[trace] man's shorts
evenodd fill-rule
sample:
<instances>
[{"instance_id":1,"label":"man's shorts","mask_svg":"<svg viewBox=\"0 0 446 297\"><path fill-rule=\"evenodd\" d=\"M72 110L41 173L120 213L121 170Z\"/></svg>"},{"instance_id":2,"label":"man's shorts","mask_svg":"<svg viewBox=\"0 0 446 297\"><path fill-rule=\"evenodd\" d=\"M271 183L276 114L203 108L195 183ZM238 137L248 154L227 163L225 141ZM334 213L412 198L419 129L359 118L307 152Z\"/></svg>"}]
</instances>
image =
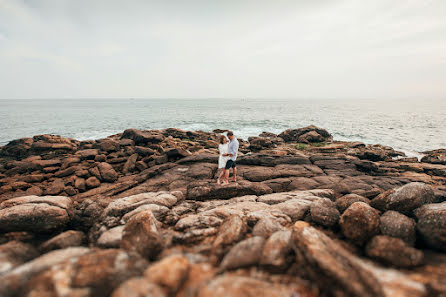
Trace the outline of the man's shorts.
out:
<instances>
[{"instance_id":1,"label":"man's shorts","mask_svg":"<svg viewBox=\"0 0 446 297\"><path fill-rule=\"evenodd\" d=\"M233 160L228 160L226 164L225 169L228 170L231 168L235 168L236 166L236 162Z\"/></svg>"}]
</instances>

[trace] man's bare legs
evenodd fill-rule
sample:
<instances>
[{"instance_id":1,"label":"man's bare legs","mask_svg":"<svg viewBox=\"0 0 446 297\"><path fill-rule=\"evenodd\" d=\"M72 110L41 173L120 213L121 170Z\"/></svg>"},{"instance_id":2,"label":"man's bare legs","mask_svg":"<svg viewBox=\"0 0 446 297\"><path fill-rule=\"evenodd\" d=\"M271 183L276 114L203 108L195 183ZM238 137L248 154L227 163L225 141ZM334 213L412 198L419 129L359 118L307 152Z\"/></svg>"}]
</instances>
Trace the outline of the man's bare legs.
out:
<instances>
[{"instance_id":1,"label":"man's bare legs","mask_svg":"<svg viewBox=\"0 0 446 297\"><path fill-rule=\"evenodd\" d=\"M225 174L224 179L222 184L225 185L229 184L228 179L229 181L229 172L230 174L229 170L230 171L228 168L226 171L225 169Z\"/></svg>"},{"instance_id":2,"label":"man's bare legs","mask_svg":"<svg viewBox=\"0 0 446 297\"><path fill-rule=\"evenodd\" d=\"M232 181L235 182L237 181L237 168L235 167L233 167L233 176ZM229 170L227 170L228 172L229 173ZM229 174L227 175L229 176Z\"/></svg>"}]
</instances>

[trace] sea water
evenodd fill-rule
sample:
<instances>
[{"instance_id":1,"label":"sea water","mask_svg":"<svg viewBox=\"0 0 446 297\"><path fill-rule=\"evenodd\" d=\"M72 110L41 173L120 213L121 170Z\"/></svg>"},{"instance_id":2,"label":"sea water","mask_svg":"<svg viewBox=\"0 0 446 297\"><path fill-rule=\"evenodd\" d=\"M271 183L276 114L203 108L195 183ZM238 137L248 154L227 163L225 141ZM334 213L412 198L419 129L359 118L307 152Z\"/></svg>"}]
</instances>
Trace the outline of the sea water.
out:
<instances>
[{"instance_id":1,"label":"sea water","mask_svg":"<svg viewBox=\"0 0 446 297\"><path fill-rule=\"evenodd\" d=\"M314 125L327 129L336 140L361 141L366 143L387 145L406 152L418 152L440 148L446 148L446 100L378 100L302 99L298 100L260 99L221 99L52 99L0 100L0 146L14 139L41 134L55 134L80 140L97 139L121 132L127 128L146 129L159 129L172 127L187 130L211 131L216 128L233 130L238 137L246 139L250 136L255 136L264 131L279 133L286 129Z\"/></svg>"}]
</instances>

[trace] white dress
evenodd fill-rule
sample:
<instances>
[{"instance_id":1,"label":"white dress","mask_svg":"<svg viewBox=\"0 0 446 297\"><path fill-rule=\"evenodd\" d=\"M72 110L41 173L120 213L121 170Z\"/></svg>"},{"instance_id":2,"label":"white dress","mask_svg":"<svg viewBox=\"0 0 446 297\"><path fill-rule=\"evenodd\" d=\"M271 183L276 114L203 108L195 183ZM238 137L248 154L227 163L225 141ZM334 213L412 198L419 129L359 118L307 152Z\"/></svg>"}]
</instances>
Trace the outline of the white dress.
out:
<instances>
[{"instance_id":1,"label":"white dress","mask_svg":"<svg viewBox=\"0 0 446 297\"><path fill-rule=\"evenodd\" d=\"M228 161L230 157L228 156L224 156L222 155L228 153L228 144L230 143L225 143L227 144L219 144L219 149L220 157L219 155L218 169L223 168L226 166L226 162Z\"/></svg>"}]
</instances>

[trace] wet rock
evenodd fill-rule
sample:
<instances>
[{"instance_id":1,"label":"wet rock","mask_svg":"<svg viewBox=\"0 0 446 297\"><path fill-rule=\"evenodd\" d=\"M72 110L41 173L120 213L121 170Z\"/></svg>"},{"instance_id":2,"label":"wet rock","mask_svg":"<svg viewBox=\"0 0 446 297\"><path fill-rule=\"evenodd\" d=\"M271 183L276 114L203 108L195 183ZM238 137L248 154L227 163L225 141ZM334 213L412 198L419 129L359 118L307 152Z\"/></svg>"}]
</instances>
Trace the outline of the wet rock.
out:
<instances>
[{"instance_id":1,"label":"wet rock","mask_svg":"<svg viewBox=\"0 0 446 297\"><path fill-rule=\"evenodd\" d=\"M56 236L45 242L40 246L40 250L46 253L46 252L57 249L62 249L77 246L81 246L85 240L85 234L80 231L70 230L62 233Z\"/></svg>"},{"instance_id":2,"label":"wet rock","mask_svg":"<svg viewBox=\"0 0 446 297\"><path fill-rule=\"evenodd\" d=\"M265 243L265 239L259 236L255 236L244 240L233 246L223 259L220 265L220 270L226 270L235 269L248 266L257 265L261 259L263 247Z\"/></svg>"},{"instance_id":3,"label":"wet rock","mask_svg":"<svg viewBox=\"0 0 446 297\"><path fill-rule=\"evenodd\" d=\"M331 239L320 231L310 226L305 222L297 222L293 228L291 239L291 244L296 254L296 260L299 268L298 273L308 279L318 284L320 289L327 294L334 296L341 294L340 296L368 296L372 297L381 296L406 296L421 297L426 295L426 289L422 284L413 280L404 274L392 269L383 269L359 258L348 251L339 244Z\"/></svg>"},{"instance_id":4,"label":"wet rock","mask_svg":"<svg viewBox=\"0 0 446 297\"><path fill-rule=\"evenodd\" d=\"M394 211L386 211L380 218L380 230L382 234L393 237L402 239L408 244L414 246L416 238L415 225L416 225L414 220L398 212Z\"/></svg>"},{"instance_id":5,"label":"wet rock","mask_svg":"<svg viewBox=\"0 0 446 297\"><path fill-rule=\"evenodd\" d=\"M372 258L377 259L392 265L399 267L410 267L417 266L421 264L423 260L423 253L415 248L411 247L401 239L382 235L380 235L372 238L367 245L365 250L367 255Z\"/></svg>"},{"instance_id":6,"label":"wet rock","mask_svg":"<svg viewBox=\"0 0 446 297\"><path fill-rule=\"evenodd\" d=\"M26 196L24 197L12 198L0 204L0 230L4 232L7 231L22 231L45 232L62 228L70 222L70 216L73 210L72 202L68 197L58 196L45 196L41 197L35 196Z\"/></svg>"},{"instance_id":7,"label":"wet rock","mask_svg":"<svg viewBox=\"0 0 446 297\"><path fill-rule=\"evenodd\" d=\"M114 169L110 164L103 162L102 162L98 164L98 168L99 170L103 181L108 182L113 182L117 180L118 176L117 172Z\"/></svg>"},{"instance_id":8,"label":"wet rock","mask_svg":"<svg viewBox=\"0 0 446 297\"><path fill-rule=\"evenodd\" d=\"M356 202L363 202L367 204L370 204L370 200L362 196L355 194L348 194L341 197L336 200L336 206L338 210L342 213L351 205Z\"/></svg>"},{"instance_id":9,"label":"wet rock","mask_svg":"<svg viewBox=\"0 0 446 297\"><path fill-rule=\"evenodd\" d=\"M325 198L320 199L315 201L311 203L310 208L310 213L312 221L326 227L331 227L337 224L340 218L340 214L336 207L335 203L329 199Z\"/></svg>"},{"instance_id":10,"label":"wet rock","mask_svg":"<svg viewBox=\"0 0 446 297\"><path fill-rule=\"evenodd\" d=\"M117 226L106 231L101 234L97 241L97 245L100 247L105 248L119 248L122 237L123 230L125 226Z\"/></svg>"},{"instance_id":11,"label":"wet rock","mask_svg":"<svg viewBox=\"0 0 446 297\"><path fill-rule=\"evenodd\" d=\"M56 265L56 264L64 262L68 260L73 260L91 251L87 248L81 247L74 247L61 250L56 250L43 255L19 266L0 276L0 296L5 297L20 296L19 291L24 289L24 285L34 276Z\"/></svg>"},{"instance_id":12,"label":"wet rock","mask_svg":"<svg viewBox=\"0 0 446 297\"><path fill-rule=\"evenodd\" d=\"M441 202L443 203L429 204L425 205L419 208L415 212L415 214L418 219L417 225L416 226L418 231L421 235L424 242L429 246L442 251L446 251L446 202Z\"/></svg>"},{"instance_id":13,"label":"wet rock","mask_svg":"<svg viewBox=\"0 0 446 297\"><path fill-rule=\"evenodd\" d=\"M279 268L284 268L287 264L287 257L292 249L290 245L291 231L287 230L279 231L272 234L267 240L263 248L260 263L262 265L271 266Z\"/></svg>"},{"instance_id":14,"label":"wet rock","mask_svg":"<svg viewBox=\"0 0 446 297\"><path fill-rule=\"evenodd\" d=\"M1 275L18 266L35 258L39 255L38 251L30 244L23 243L19 241L11 241L5 244L0 245L0 275Z\"/></svg>"},{"instance_id":15,"label":"wet rock","mask_svg":"<svg viewBox=\"0 0 446 297\"><path fill-rule=\"evenodd\" d=\"M121 283L130 278L141 275L147 265L146 261L136 254L128 254L121 250L108 249L106 250L96 250L61 264L53 266L48 270L32 279L27 286L28 296L57 296L61 288L66 296L105 297L109 296Z\"/></svg>"},{"instance_id":16,"label":"wet rock","mask_svg":"<svg viewBox=\"0 0 446 297\"><path fill-rule=\"evenodd\" d=\"M162 249L163 245L163 242L157 226L156 220L151 211L149 210L138 213L128 221L123 230L122 239L120 244L121 248L130 251L135 251L144 257L150 259L154 259Z\"/></svg>"},{"instance_id":17,"label":"wet rock","mask_svg":"<svg viewBox=\"0 0 446 297\"><path fill-rule=\"evenodd\" d=\"M93 177L89 177L85 182L86 187L89 188L89 189L98 187L100 184L100 182L96 177L92 176Z\"/></svg>"},{"instance_id":18,"label":"wet rock","mask_svg":"<svg viewBox=\"0 0 446 297\"><path fill-rule=\"evenodd\" d=\"M150 282L158 285L165 288L170 294L173 294L178 291L178 290L187 278L189 273L190 264L187 258L181 255L173 255L165 258L155 263L148 268L147 269L144 274L146 279Z\"/></svg>"},{"instance_id":19,"label":"wet rock","mask_svg":"<svg viewBox=\"0 0 446 297\"><path fill-rule=\"evenodd\" d=\"M379 229L380 219L379 212L367 204L362 202L355 202L345 211L341 217L339 224L340 224L343 234L349 239L360 245L367 241L370 238L379 233Z\"/></svg>"},{"instance_id":20,"label":"wet rock","mask_svg":"<svg viewBox=\"0 0 446 297\"><path fill-rule=\"evenodd\" d=\"M155 284L149 282L144 278L131 278L120 285L111 295L111 297L167 297L163 289Z\"/></svg>"},{"instance_id":21,"label":"wet rock","mask_svg":"<svg viewBox=\"0 0 446 297\"><path fill-rule=\"evenodd\" d=\"M284 229L282 225L276 220L269 217L264 217L266 218L261 218L256 224L254 227L252 232L253 236L259 236L265 238L269 238L272 234L276 232Z\"/></svg>"}]
</instances>

